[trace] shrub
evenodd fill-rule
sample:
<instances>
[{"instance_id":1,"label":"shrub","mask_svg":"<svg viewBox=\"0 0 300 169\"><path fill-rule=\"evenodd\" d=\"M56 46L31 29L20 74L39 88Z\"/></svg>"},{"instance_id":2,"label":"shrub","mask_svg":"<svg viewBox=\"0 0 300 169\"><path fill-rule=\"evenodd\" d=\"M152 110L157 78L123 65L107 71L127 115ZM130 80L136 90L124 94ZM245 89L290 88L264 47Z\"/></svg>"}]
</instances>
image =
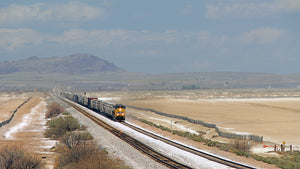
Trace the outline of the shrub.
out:
<instances>
[{"instance_id":1,"label":"shrub","mask_svg":"<svg viewBox=\"0 0 300 169\"><path fill-rule=\"evenodd\" d=\"M290 169L300 169L300 152L298 151L294 151L296 152L289 152L284 154L284 156L279 159L281 160L270 159L269 162L271 161L271 162L275 161L276 162L276 166L281 167L279 168Z\"/></svg>"},{"instance_id":2,"label":"shrub","mask_svg":"<svg viewBox=\"0 0 300 169\"><path fill-rule=\"evenodd\" d=\"M25 168L23 169L36 169L41 168L41 160L40 160L35 156L26 152L25 150L16 146L5 146L7 147L3 147L0 151L0 168L11 169L19 168L21 169Z\"/></svg>"},{"instance_id":3,"label":"shrub","mask_svg":"<svg viewBox=\"0 0 300 169\"><path fill-rule=\"evenodd\" d=\"M70 113L66 111L62 112L63 115L70 115Z\"/></svg>"},{"instance_id":4,"label":"shrub","mask_svg":"<svg viewBox=\"0 0 300 169\"><path fill-rule=\"evenodd\" d=\"M61 117L49 120L47 123L48 128L45 131L44 136L50 138L58 138L62 137L65 133L69 131L73 131L80 128L80 125L77 119L76 119L71 116L67 116L65 117Z\"/></svg>"},{"instance_id":5,"label":"shrub","mask_svg":"<svg viewBox=\"0 0 300 169\"><path fill-rule=\"evenodd\" d=\"M47 122L47 128L44 133L46 137L60 138L60 143L55 147L55 151L60 154L56 160L55 168L60 169L74 169L72 168L81 169L87 169L85 168L94 169L113 169L117 168L122 169L129 169L129 167L121 163L119 159L111 158L107 155L107 151L100 149L97 145L93 143L92 139L93 139L92 135L87 132L77 130L79 129L81 130L86 128L86 126L81 126L77 120L71 116L61 116L56 118L53 118Z\"/></svg>"},{"instance_id":6,"label":"shrub","mask_svg":"<svg viewBox=\"0 0 300 169\"><path fill-rule=\"evenodd\" d=\"M68 150L61 154L60 155L57 160L56 168L73 169L73 168L80 169L87 169L85 168L94 169L113 169L118 168L119 164L120 166L119 160L109 158L106 152L102 151L94 144L89 144L85 145L80 145Z\"/></svg>"},{"instance_id":7,"label":"shrub","mask_svg":"<svg viewBox=\"0 0 300 169\"><path fill-rule=\"evenodd\" d=\"M251 154L249 150L250 148L248 144L248 140L244 139L235 139L232 143L228 144L226 143L222 143L203 138L201 133L198 135L187 132L172 130L165 127L146 120L144 119L137 119L140 121L154 127L159 128L166 131L171 131L172 134L178 135L195 141L202 142L209 146L213 146L217 147L222 150L231 152L241 156L250 157L258 161L262 161L266 163L273 164L274 164L278 167L286 169L300 169L300 153L299 151L283 153L281 158L273 157L263 157L255 154Z\"/></svg>"},{"instance_id":8,"label":"shrub","mask_svg":"<svg viewBox=\"0 0 300 169\"><path fill-rule=\"evenodd\" d=\"M93 138L91 134L87 132L68 132L62 137L61 142L63 143L70 149L75 147L81 144L85 145L87 140L92 140Z\"/></svg>"},{"instance_id":9,"label":"shrub","mask_svg":"<svg viewBox=\"0 0 300 169\"><path fill-rule=\"evenodd\" d=\"M48 111L46 113L46 118L52 118L50 117L56 116L63 112L64 110L61 106L61 105L55 102L53 103L48 106Z\"/></svg>"},{"instance_id":10,"label":"shrub","mask_svg":"<svg viewBox=\"0 0 300 169\"><path fill-rule=\"evenodd\" d=\"M239 156L240 155L241 155L249 153L250 147L248 144L248 140L244 139L234 139L232 143L231 144L232 148L236 150L237 150ZM239 151L241 152L238 152Z\"/></svg>"}]
</instances>

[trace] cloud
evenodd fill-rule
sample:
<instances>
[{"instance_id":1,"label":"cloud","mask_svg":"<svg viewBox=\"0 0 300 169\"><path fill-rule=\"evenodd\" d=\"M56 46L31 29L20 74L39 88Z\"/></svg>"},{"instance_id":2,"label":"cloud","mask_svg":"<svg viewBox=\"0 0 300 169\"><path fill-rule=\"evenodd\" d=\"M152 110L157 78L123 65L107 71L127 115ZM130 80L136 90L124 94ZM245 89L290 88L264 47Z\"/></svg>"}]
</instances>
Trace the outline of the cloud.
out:
<instances>
[{"instance_id":1,"label":"cloud","mask_svg":"<svg viewBox=\"0 0 300 169\"><path fill-rule=\"evenodd\" d=\"M127 39L129 35L131 38L135 38L129 34L131 34L135 31L119 30L89 30L91 31L80 29L73 29L63 32L65 33L61 36L56 36L54 41L58 43L63 43L71 46L80 45L89 45L93 47L103 47L111 45L126 43L128 43Z\"/></svg>"},{"instance_id":2,"label":"cloud","mask_svg":"<svg viewBox=\"0 0 300 169\"><path fill-rule=\"evenodd\" d=\"M78 2L71 2L67 4L57 5L51 9L52 8L48 9L53 13L53 18L63 20L77 21L80 20L93 20L103 16L105 13L103 9Z\"/></svg>"},{"instance_id":3,"label":"cloud","mask_svg":"<svg viewBox=\"0 0 300 169\"><path fill-rule=\"evenodd\" d=\"M267 60L271 58L279 60L278 57L294 58L296 62L299 51L299 34L294 34L281 29L266 27L255 29L239 34L229 35L222 34L215 35L208 31L190 31L168 30L162 32L145 30L141 31L129 30L124 29L108 30L97 29L93 30L75 29L70 29L58 34L49 34L36 31L32 29L0 29L0 52L2 56L12 56L25 55L58 56L67 55L71 53L82 52L93 53L102 57L113 57L113 59L121 64L128 65L128 70L161 71L166 71L166 72L182 70L189 71L196 71L199 69L209 71L232 69L230 60L234 60L238 63L247 67L250 61L253 65L256 60ZM170 63L168 67L160 67L157 69L153 69L153 65L157 65L158 61L160 63L166 62ZM148 66L142 65L149 62Z\"/></svg>"},{"instance_id":4,"label":"cloud","mask_svg":"<svg viewBox=\"0 0 300 169\"><path fill-rule=\"evenodd\" d=\"M0 29L0 47L11 51L20 46L24 45L28 45L32 44L35 45L40 44L43 42L44 38L42 34L31 29Z\"/></svg>"},{"instance_id":5,"label":"cloud","mask_svg":"<svg viewBox=\"0 0 300 169\"><path fill-rule=\"evenodd\" d=\"M180 11L180 13L185 15L193 13L192 12L192 10L193 6L189 4L187 5L184 6L186 7L182 8L184 9Z\"/></svg>"},{"instance_id":6,"label":"cloud","mask_svg":"<svg viewBox=\"0 0 300 169\"><path fill-rule=\"evenodd\" d=\"M46 34L30 29L0 29L0 47L6 49L13 50L23 45L28 45L30 44L34 46L39 44L48 45L45 43L57 44L55 45L61 46L62 45L67 47L86 46L90 48L100 48L136 46L142 46L147 47L152 46L159 48L163 46L169 47L178 45L181 46L187 45L193 48L202 48L206 46L212 45L216 47L221 45L227 40L227 36L212 36L209 32L205 31L193 32L185 31L167 30L162 32L148 31L147 30L139 31L119 29L113 30L101 30L97 29L95 30L73 29L68 30L64 31L62 35L54 35Z\"/></svg>"},{"instance_id":7,"label":"cloud","mask_svg":"<svg viewBox=\"0 0 300 169\"><path fill-rule=\"evenodd\" d=\"M222 1L220 1L216 4L208 4L206 7L206 18L209 19L233 18L251 18L269 16L276 14L279 14L283 12L291 12L300 11L300 1L298 0L289 0L281 1L283 0L267 1L260 1L254 0L248 1L250 0L236 1L232 0L230 1L226 1L226 4Z\"/></svg>"},{"instance_id":8,"label":"cloud","mask_svg":"<svg viewBox=\"0 0 300 169\"><path fill-rule=\"evenodd\" d=\"M250 43L255 44L274 44L285 39L288 35L286 31L280 29L270 28L261 28L235 35L227 36L229 35L214 35L207 31L201 31L193 32L189 31L167 30L162 32L148 31L146 30L140 31L120 29L112 30L101 30L97 29L95 30L73 29L67 30L60 34L59 35L47 34L30 29L25 29L0 29L0 48L11 51L14 50L21 50L25 46L34 48L35 47L42 47L46 48L50 46L60 48L63 46L64 48L93 50L106 49L114 49L135 50L137 49L146 51L150 50L157 51L164 51L177 49L173 51L181 51L191 50L195 51L200 50L208 51L212 49L217 51L232 46L227 44L246 45Z\"/></svg>"},{"instance_id":9,"label":"cloud","mask_svg":"<svg viewBox=\"0 0 300 169\"><path fill-rule=\"evenodd\" d=\"M92 20L103 17L105 14L104 9L98 7L94 7L84 3L78 2L70 2L65 4L55 4L55 5L44 3L40 3L29 5L18 5L14 4L9 6L5 8L0 8L0 25L9 24L20 24L28 22L41 21L83 21Z\"/></svg>"},{"instance_id":10,"label":"cloud","mask_svg":"<svg viewBox=\"0 0 300 169\"><path fill-rule=\"evenodd\" d=\"M282 11L289 12L300 11L300 1L298 0L283 0L285 1L280 0L276 0L273 5L272 8L276 11Z\"/></svg>"},{"instance_id":11,"label":"cloud","mask_svg":"<svg viewBox=\"0 0 300 169\"><path fill-rule=\"evenodd\" d=\"M110 30L90 30L76 29L72 29L64 32L63 36L58 36L54 38L54 42L55 41L59 43L63 42L71 45L84 44L88 43L93 46L98 46L121 45L126 46L126 45L146 43L162 43L167 44L174 43L180 41L182 32L181 33L173 30L168 30L163 32L140 31L126 30L122 29Z\"/></svg>"},{"instance_id":12,"label":"cloud","mask_svg":"<svg viewBox=\"0 0 300 169\"><path fill-rule=\"evenodd\" d=\"M239 39L241 42L248 43L256 43L265 44L277 42L281 38L287 33L283 30L271 28L260 28L258 29L252 30L243 34L239 35Z\"/></svg>"}]
</instances>

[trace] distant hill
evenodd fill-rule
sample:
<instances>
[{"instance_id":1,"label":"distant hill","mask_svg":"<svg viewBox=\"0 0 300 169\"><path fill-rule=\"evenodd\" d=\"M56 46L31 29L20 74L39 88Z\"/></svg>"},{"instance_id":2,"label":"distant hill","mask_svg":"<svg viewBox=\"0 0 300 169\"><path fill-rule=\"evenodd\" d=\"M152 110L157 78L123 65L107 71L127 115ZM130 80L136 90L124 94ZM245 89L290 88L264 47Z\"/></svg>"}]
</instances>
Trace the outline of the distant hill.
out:
<instances>
[{"instance_id":1,"label":"distant hill","mask_svg":"<svg viewBox=\"0 0 300 169\"><path fill-rule=\"evenodd\" d=\"M79 74L93 73L114 72L123 72L124 70L109 62L105 60L90 54L74 54L69 56L63 57L45 57L47 58L34 56L27 58L14 61L8 61L0 62L0 74L24 73L28 73L51 74L70 74L74 75Z\"/></svg>"},{"instance_id":2,"label":"distant hill","mask_svg":"<svg viewBox=\"0 0 300 169\"><path fill-rule=\"evenodd\" d=\"M14 61L8 61L0 62L0 91L16 91L23 90L34 91L34 89L45 90L50 90L54 88L59 88L72 91L87 91L110 90L170 90L221 89L261 88L266 89L279 88L300 89L300 74L280 74L262 73L240 72L206 72L159 74L152 74L132 72L126 71L107 61L93 55L87 54L75 54L65 57L38 57L34 56Z\"/></svg>"}]
</instances>

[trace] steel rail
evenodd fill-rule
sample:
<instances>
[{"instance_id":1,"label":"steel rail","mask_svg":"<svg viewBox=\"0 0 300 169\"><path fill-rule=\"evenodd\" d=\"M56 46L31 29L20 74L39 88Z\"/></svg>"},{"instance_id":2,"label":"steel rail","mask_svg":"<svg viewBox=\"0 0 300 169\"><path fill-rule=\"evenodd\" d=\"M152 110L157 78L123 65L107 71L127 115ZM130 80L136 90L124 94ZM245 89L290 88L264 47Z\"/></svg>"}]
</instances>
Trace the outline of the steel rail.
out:
<instances>
[{"instance_id":1,"label":"steel rail","mask_svg":"<svg viewBox=\"0 0 300 169\"><path fill-rule=\"evenodd\" d=\"M158 152L152 148L143 143L136 139L130 136L115 128L96 117L92 115L75 104L65 99L59 98L81 113L90 119L98 125L109 131L113 134L119 138L123 140L133 147L142 152L151 158L160 163L170 168L181 169L190 169L193 168L186 165L176 161Z\"/></svg>"},{"instance_id":2,"label":"steel rail","mask_svg":"<svg viewBox=\"0 0 300 169\"><path fill-rule=\"evenodd\" d=\"M190 147L179 143L158 135L150 132L143 129L130 124L126 122L122 122L122 124L130 128L146 135L150 137L161 141L166 143L183 150L197 155L212 161L217 162L224 165L235 168L242 169L255 169L255 167L253 167L243 164L229 160L224 158L207 153Z\"/></svg>"}]
</instances>

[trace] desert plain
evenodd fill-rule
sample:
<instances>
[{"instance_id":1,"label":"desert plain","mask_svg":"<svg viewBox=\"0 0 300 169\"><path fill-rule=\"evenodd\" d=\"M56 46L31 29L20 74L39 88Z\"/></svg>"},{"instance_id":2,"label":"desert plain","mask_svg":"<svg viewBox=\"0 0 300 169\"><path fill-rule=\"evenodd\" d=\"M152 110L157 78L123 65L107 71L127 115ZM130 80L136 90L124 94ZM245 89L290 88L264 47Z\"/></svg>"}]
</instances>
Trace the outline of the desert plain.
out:
<instances>
[{"instance_id":1,"label":"desert plain","mask_svg":"<svg viewBox=\"0 0 300 169\"><path fill-rule=\"evenodd\" d=\"M259 136L263 136L264 141L280 144L284 142L288 145L292 145L299 149L300 145L300 95L299 90L264 90L247 90L221 90L217 91L207 90L166 91L132 91L110 92L92 92L88 95L99 97L101 99L132 106L152 109L166 113L184 116L209 123L214 123L222 130L239 134L251 134ZM150 112L132 111L128 110L128 115L133 114L138 117L148 118L148 120L163 124L169 127L176 127L174 121L177 125L184 124L186 131L195 127L183 121L161 117ZM195 130L200 130L199 128Z\"/></svg>"},{"instance_id":2,"label":"desert plain","mask_svg":"<svg viewBox=\"0 0 300 169\"><path fill-rule=\"evenodd\" d=\"M131 108L130 106L153 109L162 112L184 116L194 119L216 124L218 128L224 131L245 135L250 134L262 136L266 143L255 145L256 149L252 152L261 153L272 152L272 148L268 149L264 148L262 144L268 144L270 145L286 143L286 145L293 145L293 150L300 150L300 90L245 90L241 91L237 90L222 90L218 91L212 90L167 90L165 91L115 91L87 92L87 96L92 97L97 97L105 101L119 103L127 105L127 110L126 121L140 125L147 128L147 125L139 123L136 118L145 119L154 123L159 124L172 129L179 130L188 131L192 133L201 134L206 138L222 142L230 142L230 140L225 138L219 137L214 129L204 127L200 125L192 124L183 120L158 115L150 111L143 111ZM11 123L0 128L0 139L1 145L10 144L20 144L26 147L30 151L36 152L42 159L46 168L53 166L54 162L54 154L49 150L56 143L43 137L44 125L46 121L44 117L47 105L46 101L48 96L45 95L41 96L30 93L0 93L0 118L1 122L7 119L11 116L13 110L31 96L34 96L26 105L19 110ZM176 136L166 134L171 138ZM83 92L76 93L83 95Z\"/></svg>"},{"instance_id":3,"label":"desert plain","mask_svg":"<svg viewBox=\"0 0 300 169\"><path fill-rule=\"evenodd\" d=\"M11 92L7 93L3 92L5 93L0 93L0 123L9 119L16 108L28 99L28 102L18 109L10 123L0 127L0 148L11 146L23 149L30 154L35 156L42 161L42 168L53 168L55 156L54 152L49 151L51 147L55 146L56 141L44 137L45 124L47 120L45 117L45 113L47 109L46 95L42 94L36 94L29 92Z\"/></svg>"}]
</instances>

